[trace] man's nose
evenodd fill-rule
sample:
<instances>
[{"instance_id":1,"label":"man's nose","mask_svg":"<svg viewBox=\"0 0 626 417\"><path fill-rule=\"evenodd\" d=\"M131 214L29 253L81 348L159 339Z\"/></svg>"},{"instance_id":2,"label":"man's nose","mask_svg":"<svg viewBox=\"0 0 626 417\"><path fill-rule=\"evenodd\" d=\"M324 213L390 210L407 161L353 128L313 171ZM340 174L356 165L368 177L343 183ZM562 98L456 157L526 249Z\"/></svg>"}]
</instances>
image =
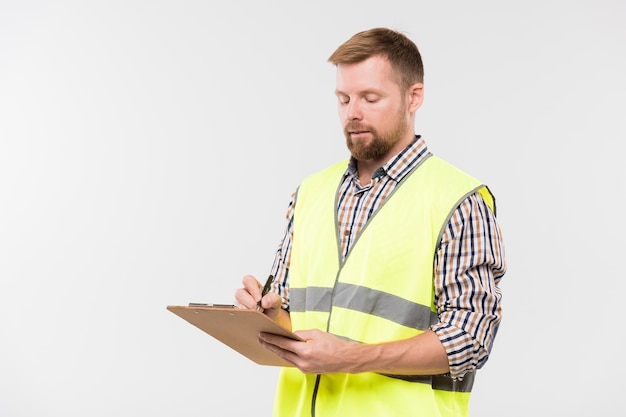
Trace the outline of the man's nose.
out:
<instances>
[{"instance_id":1,"label":"man's nose","mask_svg":"<svg viewBox=\"0 0 626 417\"><path fill-rule=\"evenodd\" d=\"M358 100L351 100L347 105L346 116L348 120L358 120L362 119L362 113Z\"/></svg>"}]
</instances>

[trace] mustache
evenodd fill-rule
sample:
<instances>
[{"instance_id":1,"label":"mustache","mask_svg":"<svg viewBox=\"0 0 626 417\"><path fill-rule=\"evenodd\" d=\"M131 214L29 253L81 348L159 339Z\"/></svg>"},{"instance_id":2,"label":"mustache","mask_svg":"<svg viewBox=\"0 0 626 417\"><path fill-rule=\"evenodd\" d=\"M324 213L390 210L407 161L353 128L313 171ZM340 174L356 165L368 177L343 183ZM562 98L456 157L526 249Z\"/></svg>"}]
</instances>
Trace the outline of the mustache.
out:
<instances>
[{"instance_id":1,"label":"mustache","mask_svg":"<svg viewBox=\"0 0 626 417\"><path fill-rule=\"evenodd\" d=\"M352 121L347 123L344 127L344 132L348 133L349 132L353 132L372 131L371 127L370 127L359 122Z\"/></svg>"}]
</instances>

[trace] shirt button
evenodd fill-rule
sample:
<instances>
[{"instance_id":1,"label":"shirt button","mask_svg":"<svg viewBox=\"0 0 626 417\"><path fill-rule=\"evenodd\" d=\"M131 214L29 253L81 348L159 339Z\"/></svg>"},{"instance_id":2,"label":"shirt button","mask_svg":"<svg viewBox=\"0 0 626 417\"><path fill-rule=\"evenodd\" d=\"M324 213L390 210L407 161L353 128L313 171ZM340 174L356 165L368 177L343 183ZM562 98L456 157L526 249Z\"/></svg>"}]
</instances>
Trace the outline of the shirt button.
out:
<instances>
[{"instance_id":1,"label":"shirt button","mask_svg":"<svg viewBox=\"0 0 626 417\"><path fill-rule=\"evenodd\" d=\"M345 230L344 231L344 235L346 236L350 235L350 231L351 230L347 229Z\"/></svg>"}]
</instances>

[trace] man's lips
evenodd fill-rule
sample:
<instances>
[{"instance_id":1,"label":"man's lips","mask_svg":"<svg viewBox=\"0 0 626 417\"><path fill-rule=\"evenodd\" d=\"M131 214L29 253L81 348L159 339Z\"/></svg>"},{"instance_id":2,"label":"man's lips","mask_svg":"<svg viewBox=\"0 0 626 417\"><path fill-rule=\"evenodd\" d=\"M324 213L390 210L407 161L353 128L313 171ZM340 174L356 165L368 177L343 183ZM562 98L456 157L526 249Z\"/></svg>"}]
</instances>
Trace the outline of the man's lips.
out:
<instances>
[{"instance_id":1,"label":"man's lips","mask_svg":"<svg viewBox=\"0 0 626 417\"><path fill-rule=\"evenodd\" d=\"M366 135L370 133L370 131L366 130L359 130L357 131L348 131L349 135L352 137L360 137Z\"/></svg>"},{"instance_id":2,"label":"man's lips","mask_svg":"<svg viewBox=\"0 0 626 417\"><path fill-rule=\"evenodd\" d=\"M367 127L357 123L348 123L345 128L345 132L351 137L357 137L366 135L372 133L372 131Z\"/></svg>"},{"instance_id":3,"label":"man's lips","mask_svg":"<svg viewBox=\"0 0 626 417\"><path fill-rule=\"evenodd\" d=\"M370 131L369 129L363 126L349 126L345 129L351 134L358 134L369 133Z\"/></svg>"}]
</instances>

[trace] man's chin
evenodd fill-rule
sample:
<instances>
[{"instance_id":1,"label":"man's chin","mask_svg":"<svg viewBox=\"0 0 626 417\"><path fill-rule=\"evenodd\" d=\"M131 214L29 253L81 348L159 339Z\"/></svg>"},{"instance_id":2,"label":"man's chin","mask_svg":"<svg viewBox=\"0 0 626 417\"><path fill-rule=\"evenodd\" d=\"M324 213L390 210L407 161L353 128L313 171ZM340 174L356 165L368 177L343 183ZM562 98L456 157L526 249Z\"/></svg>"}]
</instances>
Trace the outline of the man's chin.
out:
<instances>
[{"instance_id":1,"label":"man's chin","mask_svg":"<svg viewBox=\"0 0 626 417\"><path fill-rule=\"evenodd\" d=\"M354 145L348 147L352 157L357 160L361 161L365 161L371 159L371 156L369 150L363 147Z\"/></svg>"}]
</instances>

